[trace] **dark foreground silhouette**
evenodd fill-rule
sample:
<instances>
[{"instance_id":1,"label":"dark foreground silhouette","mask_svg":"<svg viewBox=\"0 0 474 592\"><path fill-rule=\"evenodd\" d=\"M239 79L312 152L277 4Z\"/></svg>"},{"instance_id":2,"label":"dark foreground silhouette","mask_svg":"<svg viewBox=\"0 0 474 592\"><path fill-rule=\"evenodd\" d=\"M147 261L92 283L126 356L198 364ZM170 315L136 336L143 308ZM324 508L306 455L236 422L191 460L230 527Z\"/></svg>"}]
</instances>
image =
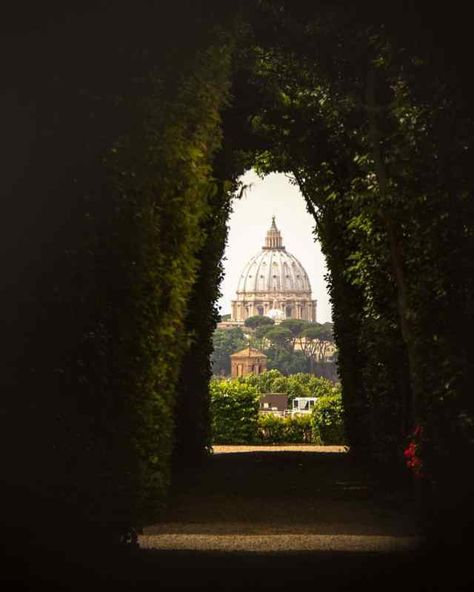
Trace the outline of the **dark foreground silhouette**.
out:
<instances>
[{"instance_id":1,"label":"dark foreground silhouette","mask_svg":"<svg viewBox=\"0 0 474 592\"><path fill-rule=\"evenodd\" d=\"M346 454L282 452L255 453L214 455L201 466L182 468L174 476L169 506L160 523L146 528L139 538L143 548L111 546L96 526L76 523L70 514L28 498L21 492L17 492L14 512L23 509L22 519L8 521L9 527L4 530L3 543L5 565L1 576L10 589L47 589L81 590L93 584L110 589L206 589L210 590L253 589L291 589L297 586L322 590L351 590L357 588L375 590L425 590L470 589L472 582L468 567L468 541L429 540L414 547L396 550L291 550L279 549L225 551L214 544L213 551L160 548L160 536L172 533L179 535L193 533L218 541L220 536L234 537L250 534L257 538L272 535L323 535L333 542L347 535L365 537L387 536L400 539L422 534L416 519L415 504L409 483L389 475L377 476ZM153 537L158 541L155 548L144 548Z\"/></svg>"}]
</instances>

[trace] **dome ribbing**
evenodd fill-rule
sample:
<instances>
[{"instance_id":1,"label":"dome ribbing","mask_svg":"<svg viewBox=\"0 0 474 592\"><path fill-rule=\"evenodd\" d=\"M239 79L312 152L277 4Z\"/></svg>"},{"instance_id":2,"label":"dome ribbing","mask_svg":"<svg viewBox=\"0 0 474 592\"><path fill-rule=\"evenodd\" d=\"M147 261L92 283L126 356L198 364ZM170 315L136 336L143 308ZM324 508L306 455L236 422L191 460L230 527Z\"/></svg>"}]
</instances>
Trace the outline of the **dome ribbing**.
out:
<instances>
[{"instance_id":1,"label":"dome ribbing","mask_svg":"<svg viewBox=\"0 0 474 592\"><path fill-rule=\"evenodd\" d=\"M276 228L275 218L273 218L271 227L267 233L264 246L261 251L251 258L243 269L237 288L237 293L278 292L311 292L311 285L307 274L302 265L295 256L288 252L284 246L280 231Z\"/></svg>"}]
</instances>

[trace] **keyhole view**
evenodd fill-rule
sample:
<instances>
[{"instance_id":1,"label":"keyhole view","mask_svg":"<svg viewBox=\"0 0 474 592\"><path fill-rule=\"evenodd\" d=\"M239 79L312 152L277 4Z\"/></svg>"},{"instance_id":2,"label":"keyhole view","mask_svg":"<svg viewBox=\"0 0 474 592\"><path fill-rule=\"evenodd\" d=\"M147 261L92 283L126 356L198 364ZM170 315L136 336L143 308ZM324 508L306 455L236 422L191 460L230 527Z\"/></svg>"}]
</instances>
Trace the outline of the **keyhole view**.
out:
<instances>
[{"instance_id":1,"label":"keyhole view","mask_svg":"<svg viewBox=\"0 0 474 592\"><path fill-rule=\"evenodd\" d=\"M407 1L390 3L307 0L163 0L51 2L7 3L0 18L3 91L0 95L2 171L0 175L2 357L0 418L2 498L2 576L7 588L77 590L99 588L240 590L275 589L418 591L472 589L474 416L474 253L472 72L470 12L462 6Z\"/></svg>"},{"instance_id":2,"label":"keyhole view","mask_svg":"<svg viewBox=\"0 0 474 592\"><path fill-rule=\"evenodd\" d=\"M190 472L180 471L165 521L145 528L140 540L143 549L228 552L230 562L234 553L256 553L333 551L382 553L415 550L420 540L414 517L414 501L407 486L389 490L362 466L351 460L345 432L341 384L337 372L337 349L334 338L329 296L325 279L327 268L314 231L314 223L294 182L281 173L260 178L251 170L239 180L247 188L243 196L233 203L229 224L229 238L223 261L224 276L219 304L221 316L213 335L212 372L210 395L212 458L198 479L194 466ZM296 254L307 264L308 272Z\"/></svg>"}]
</instances>

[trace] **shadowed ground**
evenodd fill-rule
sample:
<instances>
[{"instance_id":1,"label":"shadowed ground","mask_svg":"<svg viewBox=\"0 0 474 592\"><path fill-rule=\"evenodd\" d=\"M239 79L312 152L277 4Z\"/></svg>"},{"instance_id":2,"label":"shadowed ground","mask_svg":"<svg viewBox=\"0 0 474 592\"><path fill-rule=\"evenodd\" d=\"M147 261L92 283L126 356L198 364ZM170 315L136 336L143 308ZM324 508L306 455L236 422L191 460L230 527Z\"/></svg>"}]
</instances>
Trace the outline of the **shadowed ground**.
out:
<instances>
[{"instance_id":1,"label":"shadowed ground","mask_svg":"<svg viewBox=\"0 0 474 592\"><path fill-rule=\"evenodd\" d=\"M458 553L450 556L429 551L419 534L415 519L415 505L409 481L401 487L399 479L377 478L345 452L316 451L307 447L240 452L234 447L226 449L216 447L216 452L199 467L189 467L174 475L169 506L161 522L147 527L139 537L140 548L132 551L93 552L93 557L72 552L66 543L54 562L48 556L49 566L40 579L47 581L49 589L82 590L92 584L114 590L204 589L209 590L298 589L326 590L423 590L470 589L471 579L463 572L464 564L453 562ZM42 564L37 560L34 569L41 571Z\"/></svg>"},{"instance_id":2,"label":"shadowed ground","mask_svg":"<svg viewBox=\"0 0 474 592\"><path fill-rule=\"evenodd\" d=\"M389 488L389 484L378 482L345 452L310 452L304 447L294 447L272 451L259 451L239 452L239 447L216 447L217 452L199 469L189 469L175 476L169 508L161 523L145 529L141 544L150 544L154 534L157 547L164 535L224 535L285 536L296 535L328 537L384 537L413 538L417 533L414 521L414 502L409 488L395 490Z\"/></svg>"}]
</instances>

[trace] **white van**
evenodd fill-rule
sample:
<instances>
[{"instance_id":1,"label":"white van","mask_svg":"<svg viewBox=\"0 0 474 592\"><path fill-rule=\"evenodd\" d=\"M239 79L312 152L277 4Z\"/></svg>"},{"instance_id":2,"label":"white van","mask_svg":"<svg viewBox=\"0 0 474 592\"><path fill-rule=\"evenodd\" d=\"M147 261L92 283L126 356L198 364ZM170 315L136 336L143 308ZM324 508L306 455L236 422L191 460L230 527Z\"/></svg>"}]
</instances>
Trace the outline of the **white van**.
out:
<instances>
[{"instance_id":1,"label":"white van","mask_svg":"<svg viewBox=\"0 0 474 592\"><path fill-rule=\"evenodd\" d=\"M295 397L292 402L292 406L291 413L294 414L304 414L311 413L317 399L316 397Z\"/></svg>"}]
</instances>

